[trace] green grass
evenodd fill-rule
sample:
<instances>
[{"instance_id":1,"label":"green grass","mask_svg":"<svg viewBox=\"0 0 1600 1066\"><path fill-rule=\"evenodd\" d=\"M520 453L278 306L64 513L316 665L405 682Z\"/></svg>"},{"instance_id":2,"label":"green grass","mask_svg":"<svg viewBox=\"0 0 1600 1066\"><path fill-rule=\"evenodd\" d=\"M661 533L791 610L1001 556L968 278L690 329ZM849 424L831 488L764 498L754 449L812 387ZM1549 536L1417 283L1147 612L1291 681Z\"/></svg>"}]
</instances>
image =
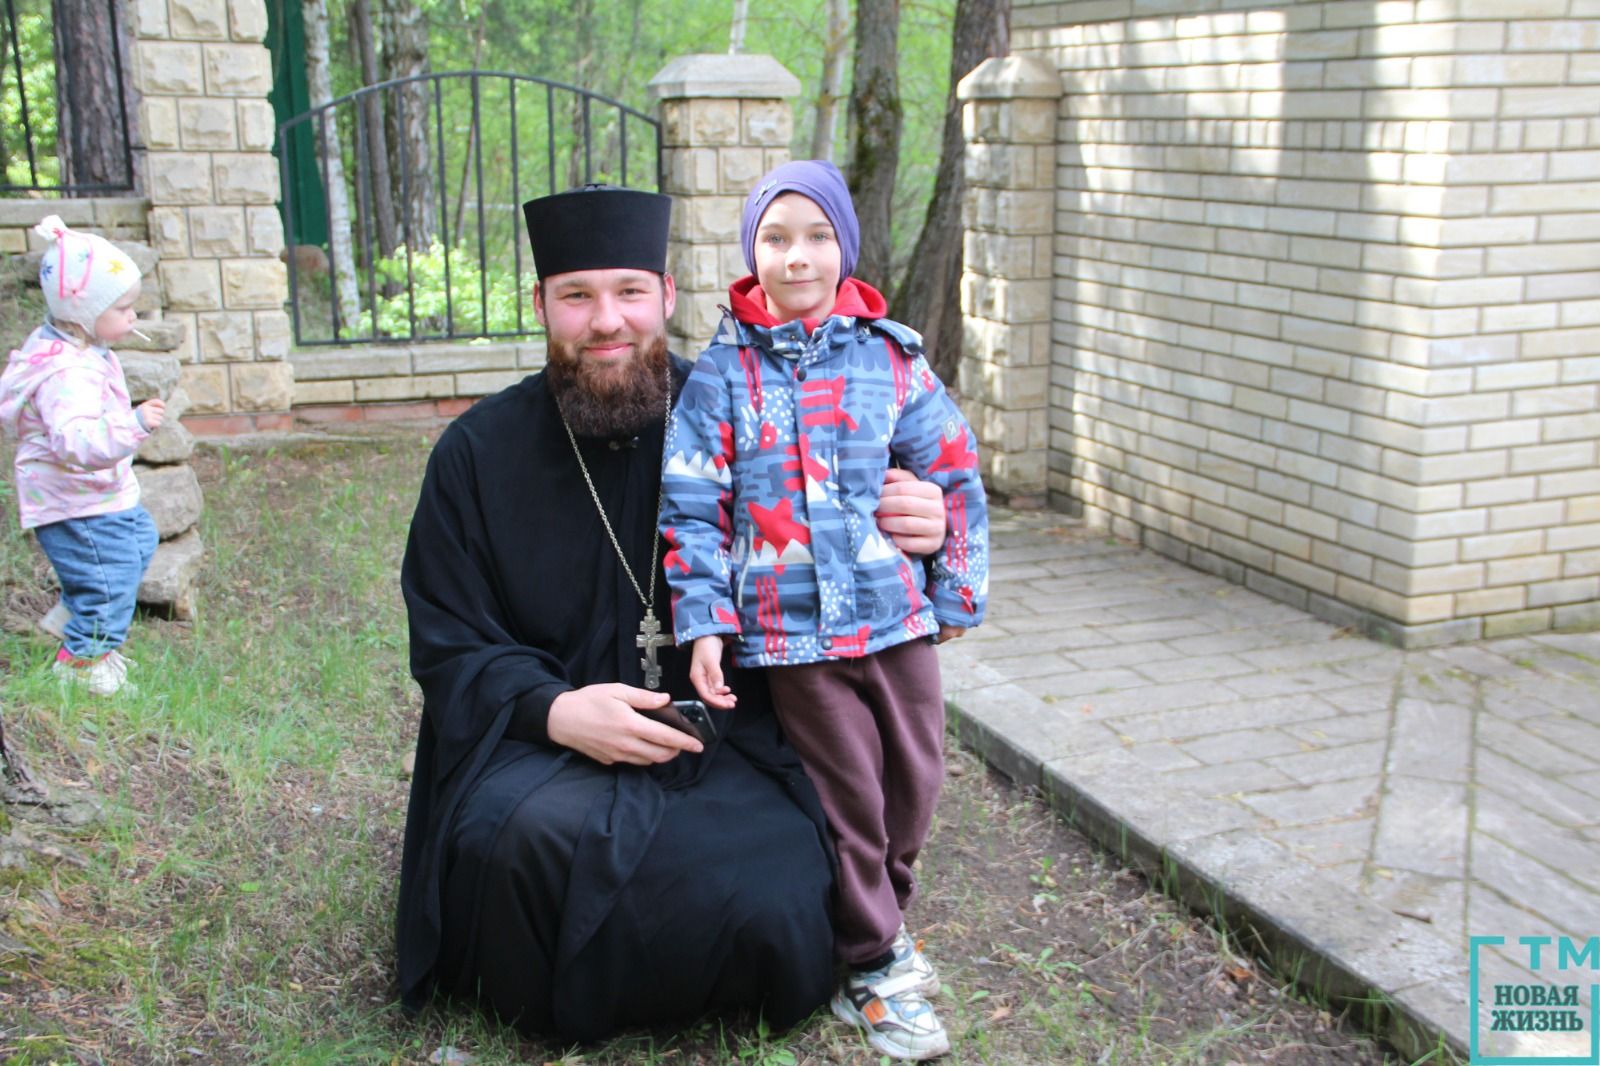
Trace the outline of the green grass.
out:
<instances>
[{"instance_id":1,"label":"green grass","mask_svg":"<svg viewBox=\"0 0 1600 1066\"><path fill-rule=\"evenodd\" d=\"M417 432L365 444L257 454L223 453L196 461L207 496L202 532L208 552L198 618L188 624L141 617L128 645L140 694L96 701L59 688L47 670L51 647L26 626L51 600L47 565L19 535L7 500L0 554L6 628L0 635L0 699L8 734L59 796L100 798L105 816L82 830L38 823L28 809L0 808L37 840L81 854L85 865L39 857L25 869L0 869L0 931L35 952L0 962L0 1062L423 1064L441 1045L470 1051L477 1062L715 1064L766 1066L877 1061L826 1013L789 1033L768 1033L753 1019L712 1019L576 1050L526 1040L465 1008L439 1007L412 1021L397 1011L392 988L392 916L407 784L401 764L414 739L421 704L407 673L398 563L429 441ZM941 1009L961 1063L1167 1064L1258 1061L1286 1064L1387 1062L1384 1052L1331 1013L1258 976L1240 977L1220 936L963 752L951 749L952 771L923 867L924 898L913 914L949 987Z\"/></svg>"}]
</instances>

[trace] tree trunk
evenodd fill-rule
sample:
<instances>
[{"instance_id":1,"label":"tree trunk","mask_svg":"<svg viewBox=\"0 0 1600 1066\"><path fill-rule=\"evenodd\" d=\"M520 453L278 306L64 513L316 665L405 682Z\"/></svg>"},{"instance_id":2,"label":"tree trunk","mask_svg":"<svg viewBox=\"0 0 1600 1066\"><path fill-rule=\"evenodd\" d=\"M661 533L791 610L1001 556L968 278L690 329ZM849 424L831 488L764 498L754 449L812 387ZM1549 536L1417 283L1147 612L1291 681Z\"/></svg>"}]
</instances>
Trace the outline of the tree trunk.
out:
<instances>
[{"instance_id":1,"label":"tree trunk","mask_svg":"<svg viewBox=\"0 0 1600 1066\"><path fill-rule=\"evenodd\" d=\"M113 19L112 5L105 0L53 0L53 18L58 117L57 147L63 187L100 186L132 188L127 132L124 122L125 86L119 86L117 56L128 54L125 19Z\"/></svg>"},{"instance_id":2,"label":"tree trunk","mask_svg":"<svg viewBox=\"0 0 1600 1066\"><path fill-rule=\"evenodd\" d=\"M438 231L438 205L434 169L437 165L429 134L433 110L431 87L428 82L412 82L395 89L396 159L394 195L407 243L415 250L426 251ZM406 79L429 73L427 29L418 0L382 0L384 53L389 78Z\"/></svg>"},{"instance_id":3,"label":"tree trunk","mask_svg":"<svg viewBox=\"0 0 1600 1066\"><path fill-rule=\"evenodd\" d=\"M8 28L0 25L0 72L9 72L13 70L9 53L10 45L10 39ZM7 144L7 140L4 136L0 136L0 185L11 182ZM5 73L0 73L0 78L4 77Z\"/></svg>"},{"instance_id":4,"label":"tree trunk","mask_svg":"<svg viewBox=\"0 0 1600 1066\"><path fill-rule=\"evenodd\" d=\"M365 165L380 253L384 257L391 256L399 244L394 210L388 141L383 104L384 92L367 93L360 101L363 137L358 138L358 146L365 149ZM362 85L377 85L382 79L379 72L369 0L350 0L348 8L352 49L362 73Z\"/></svg>"},{"instance_id":5,"label":"tree trunk","mask_svg":"<svg viewBox=\"0 0 1600 1066\"><path fill-rule=\"evenodd\" d=\"M743 52L748 16L749 5L748 0L734 0L730 32L729 54L737 55Z\"/></svg>"},{"instance_id":6,"label":"tree trunk","mask_svg":"<svg viewBox=\"0 0 1600 1066\"><path fill-rule=\"evenodd\" d=\"M854 77L850 100L852 143L849 172L850 189L861 225L861 250L855 276L880 289L889 288L892 251L891 232L892 203L903 119L897 76L897 49L899 0L858 0L854 58Z\"/></svg>"},{"instance_id":7,"label":"tree trunk","mask_svg":"<svg viewBox=\"0 0 1600 1066\"><path fill-rule=\"evenodd\" d=\"M845 51L849 40L849 0L827 0L827 26L824 47L821 82L816 104L810 156L816 159L832 160L839 102L843 91Z\"/></svg>"},{"instance_id":8,"label":"tree trunk","mask_svg":"<svg viewBox=\"0 0 1600 1066\"><path fill-rule=\"evenodd\" d=\"M576 0L572 13L576 28L574 85L582 89L592 88L589 81L593 55L593 24L595 13L593 0ZM589 167L585 165L585 146L590 135L589 122L585 118L583 98L574 95L572 102L572 119L573 143L568 165L566 188L573 188L590 181Z\"/></svg>"},{"instance_id":9,"label":"tree trunk","mask_svg":"<svg viewBox=\"0 0 1600 1066\"><path fill-rule=\"evenodd\" d=\"M479 115L474 113L469 123L469 134L462 161L462 169L455 209L454 231L459 241L462 232L465 202L468 189L468 181L475 164L479 131ZM480 69L485 33L484 6L480 7L475 33L474 52L471 71L475 72ZM477 206L481 215L482 203Z\"/></svg>"},{"instance_id":10,"label":"tree trunk","mask_svg":"<svg viewBox=\"0 0 1600 1066\"><path fill-rule=\"evenodd\" d=\"M639 52L642 29L642 16L643 0L630 0L630 33L628 42L621 54L632 56ZM619 100L624 98L629 82L630 72L627 65L619 63L604 95ZM600 170L604 173L610 173L615 169L614 165L621 156L622 143L619 129L619 137L606 139ZM619 127L628 120L625 115L617 112L616 120ZM616 183L621 184L620 173Z\"/></svg>"},{"instance_id":11,"label":"tree trunk","mask_svg":"<svg viewBox=\"0 0 1600 1066\"><path fill-rule=\"evenodd\" d=\"M330 249L335 296L336 321L341 331L348 333L359 319L360 307L350 231L350 211L337 128L332 112L324 112L316 123L327 196ZM302 0L305 26L309 100L313 109L332 100L327 10L326 0Z\"/></svg>"},{"instance_id":12,"label":"tree trunk","mask_svg":"<svg viewBox=\"0 0 1600 1066\"><path fill-rule=\"evenodd\" d=\"M952 56L940 161L933 193L913 257L892 304L895 316L925 332L925 353L937 376L953 386L961 355L962 327L959 286L963 268L962 203L964 196L964 141L961 106L956 96L958 82L989 56L1004 56L1008 51L1010 0L958 0L952 36Z\"/></svg>"}]
</instances>

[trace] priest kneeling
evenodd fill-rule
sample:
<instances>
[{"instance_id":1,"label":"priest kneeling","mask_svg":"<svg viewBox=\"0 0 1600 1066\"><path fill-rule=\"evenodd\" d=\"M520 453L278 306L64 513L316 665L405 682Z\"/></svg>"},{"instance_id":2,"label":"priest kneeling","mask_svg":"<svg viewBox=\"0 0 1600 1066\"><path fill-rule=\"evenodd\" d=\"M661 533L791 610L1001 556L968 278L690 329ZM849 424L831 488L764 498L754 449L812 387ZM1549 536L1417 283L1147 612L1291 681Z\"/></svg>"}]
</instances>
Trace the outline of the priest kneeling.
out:
<instances>
[{"instance_id":1,"label":"priest kneeling","mask_svg":"<svg viewBox=\"0 0 1600 1066\"><path fill-rule=\"evenodd\" d=\"M782 739L758 675L736 680L738 710L710 712L715 732L706 742L643 714L694 694L682 656L658 635L671 629L657 519L665 419L690 366L666 350L666 325L676 293L665 267L670 199L655 194L589 186L524 204L537 274L535 312L548 333L547 368L471 408L445 431L430 458L402 567L413 673L425 696L402 860L397 936L399 979L404 1006L416 1010L436 991L478 1002L526 1032L588 1041L627 1027L688 1020L706 1012L752 1008L780 1028L804 1018L832 993L831 858L821 808L796 756ZM879 523L908 552L927 553L943 541L942 502L934 486L896 478L886 485Z\"/></svg>"}]
</instances>

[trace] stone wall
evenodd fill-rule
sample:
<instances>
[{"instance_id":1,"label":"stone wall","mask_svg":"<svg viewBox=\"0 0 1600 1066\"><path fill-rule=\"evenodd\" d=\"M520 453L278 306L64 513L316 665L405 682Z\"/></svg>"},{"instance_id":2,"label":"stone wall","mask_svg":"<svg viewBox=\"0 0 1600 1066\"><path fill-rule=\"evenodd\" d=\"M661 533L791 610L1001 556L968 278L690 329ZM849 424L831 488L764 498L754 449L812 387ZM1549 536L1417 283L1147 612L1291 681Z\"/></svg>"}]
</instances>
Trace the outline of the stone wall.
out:
<instances>
[{"instance_id":1,"label":"stone wall","mask_svg":"<svg viewBox=\"0 0 1600 1066\"><path fill-rule=\"evenodd\" d=\"M204 553L197 526L202 506L201 490L189 463L195 439L183 422L191 403L179 382L181 362L171 351L181 343L182 329L160 318L163 299L156 254L147 243L148 201L135 197L115 198L45 199L0 199L0 269L25 286L37 286L41 258L48 245L32 229L48 215L56 214L68 227L105 236L131 257L142 275L141 294L135 304L144 338L129 336L116 346L133 405L158 396L166 402L164 425L146 438L133 458L142 501L154 519L161 540L138 591L138 602L178 618L192 618L195 611L195 583ZM23 337L5 338L8 347L22 341Z\"/></svg>"},{"instance_id":2,"label":"stone wall","mask_svg":"<svg viewBox=\"0 0 1600 1066\"><path fill-rule=\"evenodd\" d=\"M346 405L387 404L445 404L435 410L443 414L465 406L450 401L470 401L508 387L545 365L545 345L542 337L519 343L466 343L302 348L291 354L295 377L294 398L296 416L310 421L357 418Z\"/></svg>"},{"instance_id":3,"label":"stone wall","mask_svg":"<svg viewBox=\"0 0 1600 1066\"><path fill-rule=\"evenodd\" d=\"M272 153L276 122L267 97L272 85L271 58L263 42L267 26L265 0L133 0L135 34L131 73L139 96L138 120L151 244L159 254L166 315L184 326L182 383L192 400L190 422L203 425L206 416L239 413L263 429L284 425L292 394L285 266L276 258L284 245L278 208L279 167Z\"/></svg>"},{"instance_id":4,"label":"stone wall","mask_svg":"<svg viewBox=\"0 0 1600 1066\"><path fill-rule=\"evenodd\" d=\"M57 214L68 227L97 233L124 245L146 243L148 203L136 197L109 197L46 201L27 199L0 200L0 256L20 256L43 249L46 244L31 231L46 215ZM25 265L28 270L37 271L38 262L30 259ZM146 265L134 251L141 270ZM7 339L13 345L22 338ZM24 269L20 260L16 269Z\"/></svg>"},{"instance_id":5,"label":"stone wall","mask_svg":"<svg viewBox=\"0 0 1600 1066\"><path fill-rule=\"evenodd\" d=\"M1015 1L1012 49L1060 76L1049 493L1121 534L1295 604L1417 644L1600 621L1600 110L1600 7L1591 0L1308 0L1265 6L1149 0Z\"/></svg>"},{"instance_id":6,"label":"stone wall","mask_svg":"<svg viewBox=\"0 0 1600 1066\"><path fill-rule=\"evenodd\" d=\"M717 330L729 284L747 273L738 239L744 199L763 173L789 160L794 117L788 100L800 92L800 82L769 55L691 55L672 60L649 84L659 102L663 150L664 192L674 197L668 266L678 289L678 307L668 330L672 349L692 361Z\"/></svg>"},{"instance_id":7,"label":"stone wall","mask_svg":"<svg viewBox=\"0 0 1600 1066\"><path fill-rule=\"evenodd\" d=\"M1016 58L986 62L958 85L967 145L962 300L964 335L959 380L963 408L978 437L981 471L989 492L1015 505L1037 505L1045 498L1054 261L1056 111L1060 94L1059 77L1039 63Z\"/></svg>"}]
</instances>

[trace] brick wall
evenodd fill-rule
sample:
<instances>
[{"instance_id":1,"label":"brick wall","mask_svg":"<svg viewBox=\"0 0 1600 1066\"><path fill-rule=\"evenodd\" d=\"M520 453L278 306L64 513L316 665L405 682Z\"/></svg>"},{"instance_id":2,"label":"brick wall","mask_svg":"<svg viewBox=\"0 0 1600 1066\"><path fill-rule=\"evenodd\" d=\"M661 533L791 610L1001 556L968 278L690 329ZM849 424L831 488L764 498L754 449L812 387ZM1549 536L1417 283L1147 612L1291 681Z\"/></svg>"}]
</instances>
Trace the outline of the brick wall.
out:
<instances>
[{"instance_id":1,"label":"brick wall","mask_svg":"<svg viewBox=\"0 0 1600 1066\"><path fill-rule=\"evenodd\" d=\"M316 406L427 401L480 398L512 385L545 365L545 346L542 337L531 342L482 344L471 343L303 348L295 351L291 357L294 368L294 403L296 416L317 419Z\"/></svg>"},{"instance_id":2,"label":"brick wall","mask_svg":"<svg viewBox=\"0 0 1600 1066\"><path fill-rule=\"evenodd\" d=\"M747 273L738 236L744 199L764 172L789 160L794 118L788 100L800 92L800 82L771 56L694 54L673 58L649 83L662 124L663 192L674 197L667 269L674 275L678 306L669 324L669 341L674 351L692 361L717 330L730 283Z\"/></svg>"},{"instance_id":3,"label":"brick wall","mask_svg":"<svg viewBox=\"0 0 1600 1066\"><path fill-rule=\"evenodd\" d=\"M166 317L183 323L185 340L178 353L184 364L182 379L195 415L285 412L291 403L292 372L286 359L290 340L285 267L277 258L284 242L277 208L279 169L272 152L276 123L267 96L272 86L271 57L263 42L267 26L265 0L133 0L135 19L132 68L139 99L145 193L150 202L149 241L161 257L159 269Z\"/></svg>"},{"instance_id":4,"label":"brick wall","mask_svg":"<svg viewBox=\"0 0 1600 1066\"><path fill-rule=\"evenodd\" d=\"M69 227L100 234L114 241L143 243L147 237L147 203L136 197L37 200L31 199L0 200L0 255L17 256L42 249L47 245L32 230L46 215L55 214ZM21 338L7 338L8 343L16 344Z\"/></svg>"},{"instance_id":5,"label":"brick wall","mask_svg":"<svg viewBox=\"0 0 1600 1066\"><path fill-rule=\"evenodd\" d=\"M1160 550L1293 603L1418 644L1600 621L1600 1L1592 0L1337 0L1254 7L1160 0L1014 3L1012 48L1060 72L1049 487L1052 498Z\"/></svg>"}]
</instances>

